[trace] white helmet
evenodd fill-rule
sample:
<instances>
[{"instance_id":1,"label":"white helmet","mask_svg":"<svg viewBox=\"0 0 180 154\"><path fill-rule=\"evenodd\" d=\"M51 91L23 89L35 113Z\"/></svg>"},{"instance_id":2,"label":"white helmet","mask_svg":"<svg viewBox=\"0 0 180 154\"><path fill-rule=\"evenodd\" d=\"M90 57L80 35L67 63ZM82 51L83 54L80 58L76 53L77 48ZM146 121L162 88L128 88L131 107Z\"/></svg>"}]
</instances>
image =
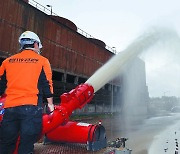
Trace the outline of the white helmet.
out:
<instances>
[{"instance_id":1,"label":"white helmet","mask_svg":"<svg viewBox=\"0 0 180 154\"><path fill-rule=\"evenodd\" d=\"M37 42L39 44L39 48L42 48L42 45L40 40L38 36L36 36L38 35L33 32L29 31L26 31L22 33L19 38L19 42L21 46L22 47L27 44L30 45L35 43L33 42Z\"/></svg>"}]
</instances>

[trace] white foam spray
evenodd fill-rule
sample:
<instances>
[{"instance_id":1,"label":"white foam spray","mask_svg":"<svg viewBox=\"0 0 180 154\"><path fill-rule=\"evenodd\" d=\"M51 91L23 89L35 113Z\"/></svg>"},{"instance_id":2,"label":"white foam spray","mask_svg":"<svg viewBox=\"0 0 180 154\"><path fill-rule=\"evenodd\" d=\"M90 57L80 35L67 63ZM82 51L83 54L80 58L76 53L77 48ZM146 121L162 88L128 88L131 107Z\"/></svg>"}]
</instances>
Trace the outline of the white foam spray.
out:
<instances>
[{"instance_id":1,"label":"white foam spray","mask_svg":"<svg viewBox=\"0 0 180 154\"><path fill-rule=\"evenodd\" d=\"M160 41L164 41L168 39L173 38L178 36L176 32L174 30L167 28L153 27L148 30L139 37L132 42L125 50L114 56L104 65L93 74L86 82L87 83L93 86L95 92L97 91L107 83L112 80L120 74L120 72L124 65L131 61L141 53L151 47L155 44Z\"/></svg>"}]
</instances>

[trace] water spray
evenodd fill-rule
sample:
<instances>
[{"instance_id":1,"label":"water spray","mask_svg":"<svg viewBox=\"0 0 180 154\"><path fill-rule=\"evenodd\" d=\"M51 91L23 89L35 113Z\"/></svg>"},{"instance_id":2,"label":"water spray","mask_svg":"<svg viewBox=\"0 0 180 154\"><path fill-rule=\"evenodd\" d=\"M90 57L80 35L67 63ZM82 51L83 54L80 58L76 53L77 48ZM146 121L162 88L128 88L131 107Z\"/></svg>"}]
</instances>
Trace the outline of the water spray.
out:
<instances>
[{"instance_id":1,"label":"water spray","mask_svg":"<svg viewBox=\"0 0 180 154\"><path fill-rule=\"evenodd\" d=\"M98 91L101 88L107 83L112 80L119 75L119 74L121 70L124 66L126 64L133 60L136 57L144 51L151 47L155 44L160 41L165 41L168 39L170 39L178 36L175 31L167 28L152 28L133 41L125 50L114 56L104 65L93 74L86 82L87 83L93 86L94 90L94 92Z\"/></svg>"}]
</instances>

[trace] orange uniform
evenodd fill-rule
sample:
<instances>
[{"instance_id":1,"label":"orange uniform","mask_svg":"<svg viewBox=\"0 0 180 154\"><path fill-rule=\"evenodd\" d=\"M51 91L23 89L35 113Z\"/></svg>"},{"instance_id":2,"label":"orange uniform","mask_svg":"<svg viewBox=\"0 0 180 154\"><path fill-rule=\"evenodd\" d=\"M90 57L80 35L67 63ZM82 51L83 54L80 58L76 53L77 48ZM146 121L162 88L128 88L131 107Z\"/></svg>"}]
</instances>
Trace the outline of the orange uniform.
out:
<instances>
[{"instance_id":1,"label":"orange uniform","mask_svg":"<svg viewBox=\"0 0 180 154\"><path fill-rule=\"evenodd\" d=\"M42 95L45 95L48 99L48 97L52 97L53 92L52 79L52 73L50 65L48 59L36 53L32 50L26 49L21 52L10 57L3 61L3 62L0 68L0 76L2 80L4 75L7 82L7 87L5 92L7 96L4 106L6 108L24 105L38 105L38 101L42 101ZM2 89L0 94L4 93ZM38 99L40 95L41 99Z\"/></svg>"}]
</instances>

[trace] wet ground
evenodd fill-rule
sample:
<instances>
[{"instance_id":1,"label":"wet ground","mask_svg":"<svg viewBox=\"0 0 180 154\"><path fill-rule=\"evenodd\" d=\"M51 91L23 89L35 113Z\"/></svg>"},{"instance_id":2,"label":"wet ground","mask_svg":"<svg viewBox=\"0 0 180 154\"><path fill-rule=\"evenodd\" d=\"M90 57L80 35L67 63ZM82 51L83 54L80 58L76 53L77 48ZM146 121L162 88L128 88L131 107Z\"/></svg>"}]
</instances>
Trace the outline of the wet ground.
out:
<instances>
[{"instance_id":1,"label":"wet ground","mask_svg":"<svg viewBox=\"0 0 180 154\"><path fill-rule=\"evenodd\" d=\"M165 154L163 153L172 154L176 154L180 153L179 145L180 141L180 115L178 114L174 114L173 117L174 118L170 117L168 118L173 121L173 124L169 124L164 130L158 133L159 134L155 136L153 141L152 144L151 144L148 152L150 153L148 154L153 154L158 152L158 154Z\"/></svg>"},{"instance_id":2,"label":"wet ground","mask_svg":"<svg viewBox=\"0 0 180 154\"><path fill-rule=\"evenodd\" d=\"M173 154L176 146L175 143L175 137L179 137L180 139L180 136L174 136L176 131L176 135L180 134L179 130L180 126L180 114L167 113L169 114L149 118L144 120L133 120L123 119L122 117L116 116L112 119L113 118L99 119L90 119L82 120L82 122L86 122L91 123L93 124L98 122L98 120L102 120L102 124L106 129L106 134L108 141L110 141L114 140L119 137L126 137L129 139L126 143L126 147L132 149L132 154L161 154L161 152L164 154L164 149L168 148L167 154ZM80 153L86 154L95 153L93 154L100 153L105 153L108 149L104 149L100 151L96 152L90 152L86 150L86 146L84 145L75 144L53 145L47 145L37 144L35 150L36 148L36 154L40 153L52 153L54 154L59 153L70 154L74 153L82 154ZM50 152L47 152L47 150L50 150Z\"/></svg>"},{"instance_id":3,"label":"wet ground","mask_svg":"<svg viewBox=\"0 0 180 154\"><path fill-rule=\"evenodd\" d=\"M177 139L178 138L177 134L180 134L179 129L180 131L180 114L168 113L164 115L149 118L142 121L136 120L129 122L121 120L118 120L118 117L114 119L109 121L109 125L105 122L104 126L106 127L107 136L111 141L113 138L120 137L126 137L129 139L126 144L126 148L127 147L133 150L131 154L161 154L161 152L164 154L165 150L164 152L165 147L169 147L169 153L167 154L173 154L175 149L175 135L172 135L176 132ZM170 147L172 147L171 152L170 151ZM169 143L166 143L168 139ZM180 135L179 138L180 140Z\"/></svg>"},{"instance_id":4,"label":"wet ground","mask_svg":"<svg viewBox=\"0 0 180 154\"><path fill-rule=\"evenodd\" d=\"M157 115L153 117L147 118L143 120L139 118L124 119L120 116L116 116L112 119L102 119L102 123L106 130L107 139L111 141L114 140L119 137L126 137L129 139L126 143L126 147L132 149L132 154L160 154L160 151L165 152L164 150L167 145L172 147L171 151L175 150L175 136L171 135L176 131L176 135L180 133L180 114L176 113L167 113L167 112L162 115ZM98 121L98 119L94 120L95 119L91 120L85 121L90 123L94 123ZM169 143L166 143L166 140L169 140ZM162 133L165 131L167 133ZM171 134L170 137L169 136L168 138L169 134ZM172 154L171 152L167 154ZM170 143L170 139L172 143ZM179 138L180 140L180 135ZM170 147L169 150L170 152Z\"/></svg>"}]
</instances>

